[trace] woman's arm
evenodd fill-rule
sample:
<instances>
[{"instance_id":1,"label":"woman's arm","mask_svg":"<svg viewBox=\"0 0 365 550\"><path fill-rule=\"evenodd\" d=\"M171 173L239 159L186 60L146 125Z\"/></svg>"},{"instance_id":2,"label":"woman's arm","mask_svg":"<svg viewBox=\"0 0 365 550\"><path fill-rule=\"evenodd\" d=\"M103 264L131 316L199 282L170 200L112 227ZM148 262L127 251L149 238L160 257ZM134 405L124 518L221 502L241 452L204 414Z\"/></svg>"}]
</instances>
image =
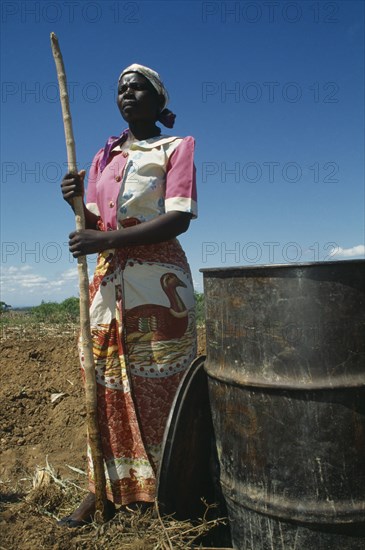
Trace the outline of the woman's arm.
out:
<instances>
[{"instance_id":1,"label":"woman's arm","mask_svg":"<svg viewBox=\"0 0 365 550\"><path fill-rule=\"evenodd\" d=\"M120 248L131 246L154 244L170 240L188 230L192 214L178 211L172 211L151 220L132 227L125 228L118 230L104 232L87 229L88 230L74 232L70 233L69 248L75 258L84 255L100 252L107 249Z\"/></svg>"}]
</instances>

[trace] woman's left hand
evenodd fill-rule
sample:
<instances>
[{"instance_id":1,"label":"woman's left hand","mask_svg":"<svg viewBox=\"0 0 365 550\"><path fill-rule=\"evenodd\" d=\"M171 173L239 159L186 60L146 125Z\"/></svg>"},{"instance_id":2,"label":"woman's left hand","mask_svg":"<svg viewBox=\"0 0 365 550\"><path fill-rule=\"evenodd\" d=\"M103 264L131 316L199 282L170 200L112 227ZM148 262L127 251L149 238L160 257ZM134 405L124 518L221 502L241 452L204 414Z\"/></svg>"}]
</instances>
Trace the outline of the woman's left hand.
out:
<instances>
[{"instance_id":1,"label":"woman's left hand","mask_svg":"<svg viewBox=\"0 0 365 550\"><path fill-rule=\"evenodd\" d=\"M87 229L85 230L75 231L69 234L69 249L75 259L76 258L89 254L92 254L100 252L108 248L106 240L106 233L96 230Z\"/></svg>"}]
</instances>

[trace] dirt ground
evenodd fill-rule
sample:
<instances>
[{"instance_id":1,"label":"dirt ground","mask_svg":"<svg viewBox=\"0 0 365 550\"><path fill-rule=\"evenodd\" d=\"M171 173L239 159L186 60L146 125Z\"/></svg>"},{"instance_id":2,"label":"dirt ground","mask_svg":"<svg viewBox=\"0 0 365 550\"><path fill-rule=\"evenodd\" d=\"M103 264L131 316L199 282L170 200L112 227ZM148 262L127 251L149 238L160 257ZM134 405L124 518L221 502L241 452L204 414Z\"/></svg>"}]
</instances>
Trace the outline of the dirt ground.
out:
<instances>
[{"instance_id":1,"label":"dirt ground","mask_svg":"<svg viewBox=\"0 0 365 550\"><path fill-rule=\"evenodd\" d=\"M84 397L76 348L77 330L63 336L59 333L42 335L25 332L6 333L0 341L1 378L0 397L1 404L0 411L1 454L0 471L0 549L5 550L20 550L47 549L58 550L74 548L107 548L99 544L94 537L77 530L62 529L56 526L56 518L63 516L66 509L58 484L37 499L32 491L32 483L36 469L44 468L47 462L61 480L71 480L82 488L86 488L86 477L74 469L84 471L86 462L86 437ZM199 354L204 353L205 348L204 331L199 332Z\"/></svg>"}]
</instances>

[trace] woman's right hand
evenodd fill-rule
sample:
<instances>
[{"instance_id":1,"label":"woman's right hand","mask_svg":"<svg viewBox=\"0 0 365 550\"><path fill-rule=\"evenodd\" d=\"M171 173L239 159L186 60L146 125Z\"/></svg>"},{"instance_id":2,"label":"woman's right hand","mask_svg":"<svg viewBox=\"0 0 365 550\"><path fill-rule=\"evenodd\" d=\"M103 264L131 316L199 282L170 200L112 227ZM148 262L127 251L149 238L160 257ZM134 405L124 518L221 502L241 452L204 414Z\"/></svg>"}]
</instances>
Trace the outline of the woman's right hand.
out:
<instances>
[{"instance_id":1,"label":"woman's right hand","mask_svg":"<svg viewBox=\"0 0 365 550\"><path fill-rule=\"evenodd\" d=\"M72 207L74 197L79 196L83 197L84 193L84 180L86 172L85 170L81 170L77 175L68 173L65 175L61 183L61 188L64 200L66 200Z\"/></svg>"}]
</instances>

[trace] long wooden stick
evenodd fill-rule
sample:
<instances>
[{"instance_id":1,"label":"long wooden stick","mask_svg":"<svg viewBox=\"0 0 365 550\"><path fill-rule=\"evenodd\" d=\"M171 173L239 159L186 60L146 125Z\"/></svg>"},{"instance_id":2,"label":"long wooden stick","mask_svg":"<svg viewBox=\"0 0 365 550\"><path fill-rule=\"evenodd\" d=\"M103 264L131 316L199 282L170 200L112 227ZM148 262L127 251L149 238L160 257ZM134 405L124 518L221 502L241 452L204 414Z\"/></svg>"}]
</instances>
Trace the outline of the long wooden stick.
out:
<instances>
[{"instance_id":1,"label":"long wooden stick","mask_svg":"<svg viewBox=\"0 0 365 550\"><path fill-rule=\"evenodd\" d=\"M88 433L94 472L95 484L96 512L95 519L102 522L108 520L107 513L106 484L100 432L98 423L97 406L97 391L90 324L89 307L89 286L86 255L78 258L78 264L80 299L80 320L84 358L85 380L85 392ZM66 75L62 56L56 35L52 32L50 36L53 55L55 61L59 86L65 134L68 164L68 172L77 174L77 168L75 146L67 87ZM82 197L75 197L73 203L77 230L85 229L85 221Z\"/></svg>"}]
</instances>

